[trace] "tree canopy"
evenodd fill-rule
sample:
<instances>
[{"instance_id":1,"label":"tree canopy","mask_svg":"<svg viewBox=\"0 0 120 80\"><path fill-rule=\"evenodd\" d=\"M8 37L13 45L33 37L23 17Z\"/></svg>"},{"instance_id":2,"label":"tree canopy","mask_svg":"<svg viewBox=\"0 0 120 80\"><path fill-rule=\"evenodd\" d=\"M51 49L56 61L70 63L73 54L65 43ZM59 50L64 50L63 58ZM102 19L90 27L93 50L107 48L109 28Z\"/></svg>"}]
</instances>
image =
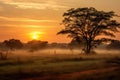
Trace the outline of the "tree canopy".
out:
<instances>
[{"instance_id":1,"label":"tree canopy","mask_svg":"<svg viewBox=\"0 0 120 80\"><path fill-rule=\"evenodd\" d=\"M48 42L46 41L34 40L30 41L27 43L27 45L30 50L28 51L32 52L42 49L46 48L48 44Z\"/></svg>"},{"instance_id":2,"label":"tree canopy","mask_svg":"<svg viewBox=\"0 0 120 80\"><path fill-rule=\"evenodd\" d=\"M19 49L23 47L23 45L21 41L16 39L8 39L10 40L5 40L3 43L4 47L5 47L12 50L15 49Z\"/></svg>"},{"instance_id":3,"label":"tree canopy","mask_svg":"<svg viewBox=\"0 0 120 80\"><path fill-rule=\"evenodd\" d=\"M84 42L84 49L83 49L86 54L87 54L91 53L92 49L103 42L108 41L112 40L111 39L106 37L107 36L111 37L115 37L115 32L119 32L119 29L118 29L120 25L120 23L113 19L113 17L119 17L112 11L107 12L103 11L100 11L92 7L89 8L87 7L83 8L73 8L69 10L63 14L64 20L63 18L62 24L66 27L57 33L60 34L68 34L68 37L73 38L71 39L78 41L76 42L81 42L81 40L83 44ZM103 37L98 37L100 36L105 36Z\"/></svg>"}]
</instances>

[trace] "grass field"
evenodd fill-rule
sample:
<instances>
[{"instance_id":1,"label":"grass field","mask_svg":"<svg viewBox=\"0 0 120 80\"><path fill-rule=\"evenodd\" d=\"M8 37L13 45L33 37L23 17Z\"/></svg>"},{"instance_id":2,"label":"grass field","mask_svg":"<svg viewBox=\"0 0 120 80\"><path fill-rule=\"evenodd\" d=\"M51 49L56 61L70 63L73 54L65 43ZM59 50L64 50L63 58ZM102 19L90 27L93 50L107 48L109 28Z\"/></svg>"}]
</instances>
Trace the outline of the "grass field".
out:
<instances>
[{"instance_id":1,"label":"grass field","mask_svg":"<svg viewBox=\"0 0 120 80\"><path fill-rule=\"evenodd\" d=\"M73 54L64 51L62 54L52 54L48 53L40 52L31 53L23 51L14 51L13 53L9 54L9 56L7 60L0 60L0 80L120 80L119 74L120 72L120 54L99 54L90 55L76 54L75 53Z\"/></svg>"}]
</instances>

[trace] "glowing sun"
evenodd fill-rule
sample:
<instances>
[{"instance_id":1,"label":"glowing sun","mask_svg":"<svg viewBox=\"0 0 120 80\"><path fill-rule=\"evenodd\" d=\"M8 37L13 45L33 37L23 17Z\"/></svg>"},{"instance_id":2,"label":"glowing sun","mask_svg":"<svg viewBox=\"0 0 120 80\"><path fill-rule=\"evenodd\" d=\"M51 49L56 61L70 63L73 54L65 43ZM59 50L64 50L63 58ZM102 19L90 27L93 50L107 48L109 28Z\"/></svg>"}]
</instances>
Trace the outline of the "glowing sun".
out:
<instances>
[{"instance_id":1,"label":"glowing sun","mask_svg":"<svg viewBox=\"0 0 120 80\"><path fill-rule=\"evenodd\" d=\"M40 36L38 34L34 34L32 37L33 39L38 40Z\"/></svg>"},{"instance_id":2,"label":"glowing sun","mask_svg":"<svg viewBox=\"0 0 120 80\"><path fill-rule=\"evenodd\" d=\"M36 32L31 32L30 35L32 39L36 40L40 40L40 39L43 34L43 32L39 32L35 31Z\"/></svg>"}]
</instances>

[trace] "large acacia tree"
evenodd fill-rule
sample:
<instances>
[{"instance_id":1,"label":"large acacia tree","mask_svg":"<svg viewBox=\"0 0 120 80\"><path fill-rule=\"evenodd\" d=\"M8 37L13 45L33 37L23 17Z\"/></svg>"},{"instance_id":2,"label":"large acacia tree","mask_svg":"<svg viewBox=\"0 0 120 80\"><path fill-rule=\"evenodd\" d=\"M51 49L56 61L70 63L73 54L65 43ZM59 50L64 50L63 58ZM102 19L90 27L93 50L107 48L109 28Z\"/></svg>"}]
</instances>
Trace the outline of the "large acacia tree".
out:
<instances>
[{"instance_id":1,"label":"large acacia tree","mask_svg":"<svg viewBox=\"0 0 120 80\"><path fill-rule=\"evenodd\" d=\"M87 54L91 53L92 49L103 42L105 42L111 40L113 40L107 37L106 39L106 36L115 37L115 32L119 32L118 27L119 29L120 23L118 23L115 19L114 21L113 17L119 17L112 11L108 12L96 10L95 8L91 7L90 8L86 7L84 8L73 8L69 10L63 14L64 20L63 18L62 24L66 27L57 33L60 34L68 34L68 37L72 38L72 39L77 41L79 42L83 41L82 42L84 45L84 49L83 49L86 54ZM105 36L103 37L98 37L100 36Z\"/></svg>"}]
</instances>

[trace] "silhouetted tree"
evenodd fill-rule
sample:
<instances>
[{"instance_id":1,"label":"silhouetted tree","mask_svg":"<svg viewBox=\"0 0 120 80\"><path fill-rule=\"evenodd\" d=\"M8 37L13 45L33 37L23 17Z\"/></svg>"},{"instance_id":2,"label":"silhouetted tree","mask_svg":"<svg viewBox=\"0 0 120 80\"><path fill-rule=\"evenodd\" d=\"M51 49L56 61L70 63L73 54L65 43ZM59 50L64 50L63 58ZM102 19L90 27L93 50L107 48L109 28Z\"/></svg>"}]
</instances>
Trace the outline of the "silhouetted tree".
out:
<instances>
[{"instance_id":1,"label":"silhouetted tree","mask_svg":"<svg viewBox=\"0 0 120 80\"><path fill-rule=\"evenodd\" d=\"M23 45L21 41L19 40L14 39L11 39L3 41L0 45L0 59L5 60L8 58L8 54L12 53L10 51L15 49L19 49L23 47Z\"/></svg>"},{"instance_id":2,"label":"silhouetted tree","mask_svg":"<svg viewBox=\"0 0 120 80\"><path fill-rule=\"evenodd\" d=\"M71 39L78 41L76 42L81 42L81 40L84 45L84 53L88 54L91 53L92 49L103 42L112 40L109 38L104 38L106 37L102 38L98 36L106 36L115 37L114 32L118 32L119 25L120 25L117 21L113 19L114 16L119 17L112 11L109 12L99 11L92 7L88 8L86 7L84 8L79 8L75 9L73 8L64 13L63 16L64 18L62 23L65 27L64 29L57 33L60 34L68 34L68 37L73 38Z\"/></svg>"},{"instance_id":3,"label":"silhouetted tree","mask_svg":"<svg viewBox=\"0 0 120 80\"><path fill-rule=\"evenodd\" d=\"M73 39L74 40L70 40L72 41L68 44L68 48L72 51L70 52L74 53L74 49L82 48L83 47L83 43L79 41L79 42Z\"/></svg>"},{"instance_id":4,"label":"silhouetted tree","mask_svg":"<svg viewBox=\"0 0 120 80\"><path fill-rule=\"evenodd\" d=\"M66 49L68 46L68 44L64 43L58 43L54 42L54 43L49 44L49 48L51 48L58 49L56 48L61 49Z\"/></svg>"},{"instance_id":5,"label":"silhouetted tree","mask_svg":"<svg viewBox=\"0 0 120 80\"><path fill-rule=\"evenodd\" d=\"M105 48L109 49L120 50L120 41L118 40L114 40Z\"/></svg>"},{"instance_id":6,"label":"silhouetted tree","mask_svg":"<svg viewBox=\"0 0 120 80\"><path fill-rule=\"evenodd\" d=\"M3 43L5 47L11 50L15 49L19 49L23 47L23 45L21 41L16 39L8 39L10 40L5 40Z\"/></svg>"},{"instance_id":7,"label":"silhouetted tree","mask_svg":"<svg viewBox=\"0 0 120 80\"><path fill-rule=\"evenodd\" d=\"M45 47L49 44L47 43L49 42L45 41L33 40L31 42L30 40L27 44L28 47L30 52L32 52L42 49L47 48Z\"/></svg>"}]
</instances>

